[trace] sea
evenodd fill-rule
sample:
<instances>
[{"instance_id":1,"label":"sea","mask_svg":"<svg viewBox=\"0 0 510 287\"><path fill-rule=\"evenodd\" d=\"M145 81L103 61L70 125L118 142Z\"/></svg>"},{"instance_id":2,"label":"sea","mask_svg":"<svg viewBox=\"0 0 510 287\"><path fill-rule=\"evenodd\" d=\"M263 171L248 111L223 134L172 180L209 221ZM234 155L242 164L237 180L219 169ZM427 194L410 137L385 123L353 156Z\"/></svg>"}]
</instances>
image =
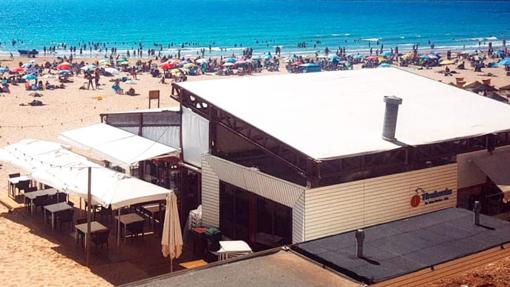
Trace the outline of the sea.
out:
<instances>
[{"instance_id":1,"label":"sea","mask_svg":"<svg viewBox=\"0 0 510 287\"><path fill-rule=\"evenodd\" d=\"M510 1L506 0L251 0L0 0L0 53L5 53L35 49L41 51L45 47L57 46L56 54L67 54L69 47L88 45L83 55L96 55L114 47L119 51L133 50L141 47L168 54L195 55L205 51L205 54L238 54L248 46L256 53L274 52L276 45L282 48L282 54L297 54L323 51L326 47L333 51L344 46L348 51L360 52L383 45L384 50L397 47L401 50L409 49L415 44L424 49L433 49L473 50L485 47L490 43L496 47L502 46L504 40L510 39ZM97 50L90 51L90 43L99 43Z\"/></svg>"}]
</instances>

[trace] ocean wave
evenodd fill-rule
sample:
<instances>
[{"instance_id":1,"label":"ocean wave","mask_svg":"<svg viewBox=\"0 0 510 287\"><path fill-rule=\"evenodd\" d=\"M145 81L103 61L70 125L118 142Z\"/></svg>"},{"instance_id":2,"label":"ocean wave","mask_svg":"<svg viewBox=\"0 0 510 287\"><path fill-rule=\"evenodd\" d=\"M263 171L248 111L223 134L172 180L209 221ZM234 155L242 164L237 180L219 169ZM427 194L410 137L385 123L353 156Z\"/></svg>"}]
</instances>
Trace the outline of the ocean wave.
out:
<instances>
[{"instance_id":1,"label":"ocean wave","mask_svg":"<svg viewBox=\"0 0 510 287\"><path fill-rule=\"evenodd\" d=\"M360 40L371 42L376 42L381 40L383 38L364 38Z\"/></svg>"},{"instance_id":2,"label":"ocean wave","mask_svg":"<svg viewBox=\"0 0 510 287\"><path fill-rule=\"evenodd\" d=\"M490 36L486 37L476 37L464 39L461 40L478 41L491 41L498 40L498 38L494 36Z\"/></svg>"}]
</instances>

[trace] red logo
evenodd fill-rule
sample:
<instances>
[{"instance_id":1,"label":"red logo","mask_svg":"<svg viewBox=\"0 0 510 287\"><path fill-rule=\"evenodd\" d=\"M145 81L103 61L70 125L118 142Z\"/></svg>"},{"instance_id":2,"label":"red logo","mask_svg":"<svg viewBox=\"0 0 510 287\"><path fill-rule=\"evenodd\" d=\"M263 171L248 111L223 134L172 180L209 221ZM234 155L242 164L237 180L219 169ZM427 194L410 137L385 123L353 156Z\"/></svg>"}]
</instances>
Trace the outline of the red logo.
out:
<instances>
[{"instance_id":1,"label":"red logo","mask_svg":"<svg viewBox=\"0 0 510 287\"><path fill-rule=\"evenodd\" d=\"M417 194L413 196L412 195L411 201L410 203L412 208L418 207L421 201L421 197Z\"/></svg>"}]
</instances>

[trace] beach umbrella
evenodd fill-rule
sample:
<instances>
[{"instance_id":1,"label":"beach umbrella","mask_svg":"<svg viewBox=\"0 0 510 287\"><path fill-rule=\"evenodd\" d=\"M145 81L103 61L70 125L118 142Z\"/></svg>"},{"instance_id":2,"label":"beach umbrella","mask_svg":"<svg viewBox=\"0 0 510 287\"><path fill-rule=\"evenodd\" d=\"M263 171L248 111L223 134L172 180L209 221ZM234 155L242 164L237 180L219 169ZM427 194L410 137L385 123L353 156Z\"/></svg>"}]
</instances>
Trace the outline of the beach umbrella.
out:
<instances>
[{"instance_id":1,"label":"beach umbrella","mask_svg":"<svg viewBox=\"0 0 510 287\"><path fill-rule=\"evenodd\" d=\"M81 68L81 70L88 71L95 70L96 68L96 66L92 64L88 64L90 65L86 65Z\"/></svg>"},{"instance_id":2,"label":"beach umbrella","mask_svg":"<svg viewBox=\"0 0 510 287\"><path fill-rule=\"evenodd\" d=\"M385 51L380 54L380 55L384 57L390 57L394 54L390 51Z\"/></svg>"},{"instance_id":3,"label":"beach umbrella","mask_svg":"<svg viewBox=\"0 0 510 287\"><path fill-rule=\"evenodd\" d=\"M170 63L165 63L160 66L163 70L169 70L175 67L176 66Z\"/></svg>"},{"instance_id":4,"label":"beach umbrella","mask_svg":"<svg viewBox=\"0 0 510 287\"><path fill-rule=\"evenodd\" d=\"M440 65L450 65L455 64L455 62L451 60L442 60L440 63Z\"/></svg>"},{"instance_id":5,"label":"beach umbrella","mask_svg":"<svg viewBox=\"0 0 510 287\"><path fill-rule=\"evenodd\" d=\"M176 68L172 69L171 68L170 73L173 75L178 75L182 73L183 72L179 69Z\"/></svg>"},{"instance_id":6,"label":"beach umbrella","mask_svg":"<svg viewBox=\"0 0 510 287\"><path fill-rule=\"evenodd\" d=\"M225 58L224 61L226 63L235 63L236 61L236 59L231 57L229 58Z\"/></svg>"},{"instance_id":7,"label":"beach umbrella","mask_svg":"<svg viewBox=\"0 0 510 287\"><path fill-rule=\"evenodd\" d=\"M183 65L183 68L190 69L192 69L196 67L196 65L192 63L187 63Z\"/></svg>"},{"instance_id":8,"label":"beach umbrella","mask_svg":"<svg viewBox=\"0 0 510 287\"><path fill-rule=\"evenodd\" d=\"M414 57L413 53L411 53L409 52L402 56L402 59L407 60L409 60L413 58Z\"/></svg>"},{"instance_id":9,"label":"beach umbrella","mask_svg":"<svg viewBox=\"0 0 510 287\"><path fill-rule=\"evenodd\" d=\"M499 64L499 65L510 66L510 57L508 57L504 59L497 63Z\"/></svg>"},{"instance_id":10,"label":"beach umbrella","mask_svg":"<svg viewBox=\"0 0 510 287\"><path fill-rule=\"evenodd\" d=\"M338 55L334 54L330 54L328 57L329 61L340 61L340 57Z\"/></svg>"},{"instance_id":11,"label":"beach umbrella","mask_svg":"<svg viewBox=\"0 0 510 287\"><path fill-rule=\"evenodd\" d=\"M23 79L28 81L33 80L37 80L37 77L33 74L28 74L26 75L25 75L22 77Z\"/></svg>"},{"instance_id":12,"label":"beach umbrella","mask_svg":"<svg viewBox=\"0 0 510 287\"><path fill-rule=\"evenodd\" d=\"M14 68L10 68L9 71L12 73L21 73L25 71L23 68L19 67L12 67Z\"/></svg>"},{"instance_id":13,"label":"beach umbrella","mask_svg":"<svg viewBox=\"0 0 510 287\"><path fill-rule=\"evenodd\" d=\"M129 63L127 59L120 59L116 61L116 64L119 65L128 65Z\"/></svg>"},{"instance_id":14,"label":"beach umbrella","mask_svg":"<svg viewBox=\"0 0 510 287\"><path fill-rule=\"evenodd\" d=\"M71 66L67 63L62 63L58 65L57 66L57 70L71 70Z\"/></svg>"},{"instance_id":15,"label":"beach umbrella","mask_svg":"<svg viewBox=\"0 0 510 287\"><path fill-rule=\"evenodd\" d=\"M105 68L105 71L110 74L114 75L118 75L120 73L117 69L113 68Z\"/></svg>"},{"instance_id":16,"label":"beach umbrella","mask_svg":"<svg viewBox=\"0 0 510 287\"><path fill-rule=\"evenodd\" d=\"M111 65L110 61L106 59L103 59L99 61L99 64L102 66L111 66Z\"/></svg>"},{"instance_id":17,"label":"beach umbrella","mask_svg":"<svg viewBox=\"0 0 510 287\"><path fill-rule=\"evenodd\" d=\"M172 192L167 196L166 203L166 207L163 226L161 243L162 247L162 253L164 257L169 257L171 264L174 258L179 258L182 252L183 241L178 212L177 205L177 199L174 193Z\"/></svg>"}]
</instances>

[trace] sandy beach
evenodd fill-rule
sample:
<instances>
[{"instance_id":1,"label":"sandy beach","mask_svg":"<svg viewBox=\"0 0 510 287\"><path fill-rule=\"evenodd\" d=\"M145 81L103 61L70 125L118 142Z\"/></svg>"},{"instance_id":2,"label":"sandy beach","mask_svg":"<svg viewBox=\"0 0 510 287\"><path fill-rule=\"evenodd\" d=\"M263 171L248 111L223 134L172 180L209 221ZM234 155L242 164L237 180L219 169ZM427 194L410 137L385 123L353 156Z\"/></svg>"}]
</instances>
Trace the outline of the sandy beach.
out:
<instances>
[{"instance_id":1,"label":"sandy beach","mask_svg":"<svg viewBox=\"0 0 510 287\"><path fill-rule=\"evenodd\" d=\"M177 102L170 98L171 85L159 83L160 78L154 78L149 74L138 75L137 84L132 86L138 94L137 96L120 95L114 93L108 78L102 76L100 90L80 90L79 88L86 80L81 76L73 77L74 82L67 84L65 89L49 90L41 91L44 106L23 106L34 99L22 85L12 86L9 94L3 93L0 99L0 147L28 138L46 139L52 141L58 141L58 134L63 131L100 122L99 114L109 112L123 111L148 108L148 90L161 90L161 107L177 106ZM92 272L86 267L65 254L72 251L62 251L57 241L47 237L41 230L44 226L33 223L22 210L8 213L6 208L0 204L0 276L3 280L3 286L28 286L34 284L40 286L112 286L112 282L105 280L100 271ZM442 67L421 70L411 67L402 69L445 83L455 82L455 77L464 77L467 82L491 78L491 84L497 88L510 84L510 77L506 76L503 68L486 68L483 73L475 73L468 64L465 70L457 70L458 74L448 77L438 72L444 68ZM19 172L19 169L5 163L0 169L0 182L1 198L7 198L7 188L6 180L8 173ZM1 66L17 66L18 61L27 62L28 58L2 58L0 62ZM188 77L188 81L208 80L222 78L226 76L206 75ZM260 77L268 74L287 73L282 65L279 72L264 72L244 77ZM123 272L129 275L130 270L117 267L117 276L122 276ZM36 58L38 63L54 59ZM141 279L145 274L133 276L133 279ZM105 271L116 266L103 266ZM50 83L57 83L56 79L49 78ZM496 76L490 77L485 74L489 72ZM130 88L128 84L123 84L124 89ZM91 62L90 58L83 61Z\"/></svg>"}]
</instances>

